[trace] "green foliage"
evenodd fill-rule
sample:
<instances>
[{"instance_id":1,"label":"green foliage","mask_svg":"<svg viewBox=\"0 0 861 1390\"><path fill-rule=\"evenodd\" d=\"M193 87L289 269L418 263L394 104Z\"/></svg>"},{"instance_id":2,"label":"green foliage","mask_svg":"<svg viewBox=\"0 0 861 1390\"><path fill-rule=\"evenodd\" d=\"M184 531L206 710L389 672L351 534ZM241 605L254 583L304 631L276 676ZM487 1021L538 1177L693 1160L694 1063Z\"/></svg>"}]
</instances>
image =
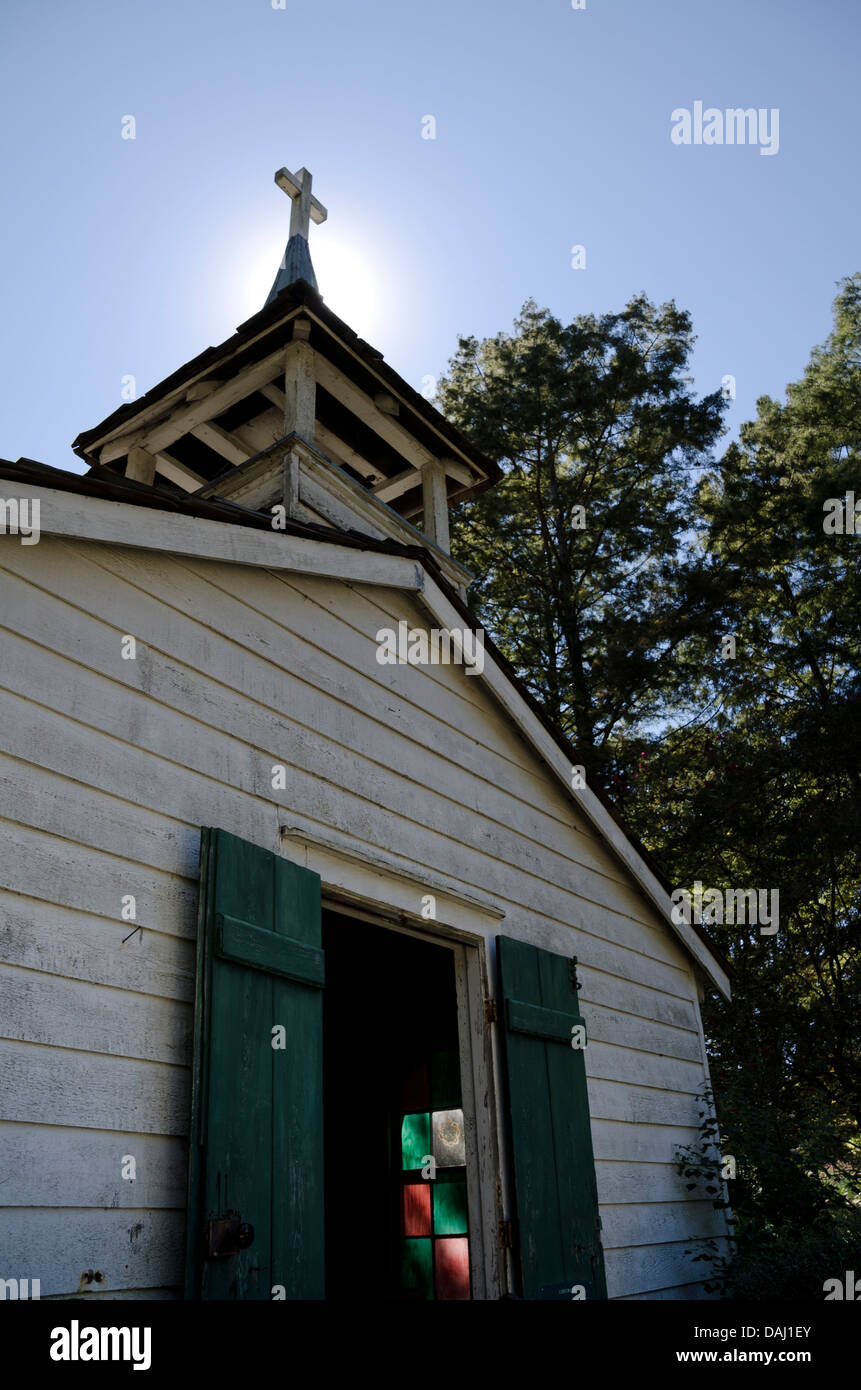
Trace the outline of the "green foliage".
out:
<instances>
[{"instance_id":1,"label":"green foliage","mask_svg":"<svg viewBox=\"0 0 861 1390\"><path fill-rule=\"evenodd\" d=\"M483 617L516 668L578 747L580 757L676 886L779 889L778 935L762 936L755 925L712 929L733 971L733 1003L708 992L702 1009L724 1150L740 1165L731 1190L735 1228L734 1259L713 1249L713 1276L736 1297L822 1297L822 1281L861 1266L859 1153L861 1109L861 575L858 535L823 531L824 503L852 491L861 502L861 277L859 273L840 284L832 332L780 404L768 397L718 462L705 458L720 429L720 399L693 400L684 373L693 340L689 319L673 305L657 309L639 297L620 314L579 318L567 327L529 303L510 337L462 340L440 393L443 407L506 471L500 486L463 506L454 526L457 552L480 577L474 591ZM715 1179L715 1155L702 1140L683 1159L695 1184ZM586 507L586 528L572 526L578 504Z\"/></svg>"},{"instance_id":2,"label":"green foliage","mask_svg":"<svg viewBox=\"0 0 861 1390\"><path fill-rule=\"evenodd\" d=\"M711 1090L701 1096L699 1141L677 1150L677 1169L695 1196L713 1196L715 1209L731 1209L731 1240L703 1239L690 1252L693 1261L707 1267L706 1290L732 1299L759 1300L803 1299L822 1302L824 1281L861 1266L861 1154L849 1146L839 1172L828 1158L845 1143L823 1105L787 1116L780 1104L740 1087L723 1098L720 1113L721 1143ZM730 1201L723 1196L720 1153L733 1143L738 1176L728 1184Z\"/></svg>"},{"instance_id":3,"label":"green foliage","mask_svg":"<svg viewBox=\"0 0 861 1390\"><path fill-rule=\"evenodd\" d=\"M762 397L757 417L698 487L699 541L719 599L718 631L736 636L736 659L722 659L718 642L699 653L711 703L704 719L618 755L614 786L623 811L677 884L778 887L781 923L776 937L762 937L755 928L717 928L718 942L733 967L733 1003L708 994L702 1011L727 1150L745 1159L732 1195L737 1222L731 1287L742 1297L758 1286L775 1297L822 1296L822 1280L861 1263L858 1241L859 1179L858 1128L861 1111L861 740L861 587L857 536L823 533L823 501L853 490L861 497L861 275L844 283L835 304L835 331L781 405ZM856 1251L855 1264L839 1264L846 1242ZM816 1267L818 1293L806 1275Z\"/></svg>"},{"instance_id":4,"label":"green foliage","mask_svg":"<svg viewBox=\"0 0 861 1390\"><path fill-rule=\"evenodd\" d=\"M655 716L679 676L679 647L684 635L710 624L708 600L695 563L682 563L681 548L693 499L687 474L720 434L723 403L719 393L696 402L684 374L694 342L689 317L670 303L658 309L640 295L620 313L579 317L567 326L531 302L524 306L512 336L463 340L438 391L441 408L506 472L501 484L461 505L453 519L453 552L479 576L472 598L502 649L558 723L575 738L586 765L599 769L613 738L632 725Z\"/></svg>"}]
</instances>

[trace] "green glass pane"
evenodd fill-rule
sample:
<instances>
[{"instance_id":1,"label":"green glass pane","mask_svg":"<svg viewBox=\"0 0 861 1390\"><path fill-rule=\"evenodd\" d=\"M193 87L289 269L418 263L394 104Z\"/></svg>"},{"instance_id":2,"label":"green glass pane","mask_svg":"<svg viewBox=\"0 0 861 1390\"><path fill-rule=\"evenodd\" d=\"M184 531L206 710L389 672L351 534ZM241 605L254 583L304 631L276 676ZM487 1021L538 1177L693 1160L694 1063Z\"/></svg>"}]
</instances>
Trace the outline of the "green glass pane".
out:
<instances>
[{"instance_id":1,"label":"green glass pane","mask_svg":"<svg viewBox=\"0 0 861 1390\"><path fill-rule=\"evenodd\" d=\"M402 1241L402 1255L401 1278L404 1289L410 1291L417 1299L433 1299L432 1242L430 1238L407 1239Z\"/></svg>"},{"instance_id":2,"label":"green glass pane","mask_svg":"<svg viewBox=\"0 0 861 1390\"><path fill-rule=\"evenodd\" d=\"M401 1135L402 1153L402 1168L407 1171L422 1168L425 1157L430 1154L430 1116L426 1113L403 1116Z\"/></svg>"},{"instance_id":3,"label":"green glass pane","mask_svg":"<svg viewBox=\"0 0 861 1390\"><path fill-rule=\"evenodd\" d=\"M431 1054L431 1109L440 1109L455 1108L461 1105L460 1065L457 1051L441 1051Z\"/></svg>"},{"instance_id":4,"label":"green glass pane","mask_svg":"<svg viewBox=\"0 0 861 1390\"><path fill-rule=\"evenodd\" d=\"M458 1181L436 1182L432 1188L434 1235L459 1235L466 1234L468 1229L466 1184L464 1175L459 1175Z\"/></svg>"}]
</instances>

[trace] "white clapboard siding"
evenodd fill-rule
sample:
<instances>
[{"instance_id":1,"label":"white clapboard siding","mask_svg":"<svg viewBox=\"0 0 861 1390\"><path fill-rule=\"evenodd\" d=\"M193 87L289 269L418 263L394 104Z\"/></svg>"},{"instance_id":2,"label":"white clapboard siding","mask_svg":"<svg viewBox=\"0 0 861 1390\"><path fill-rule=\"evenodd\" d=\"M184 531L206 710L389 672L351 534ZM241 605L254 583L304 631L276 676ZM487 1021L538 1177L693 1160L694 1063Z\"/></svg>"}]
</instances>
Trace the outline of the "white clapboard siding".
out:
<instances>
[{"instance_id":1,"label":"white clapboard siding","mask_svg":"<svg viewBox=\"0 0 861 1390\"><path fill-rule=\"evenodd\" d=\"M265 596L258 600L262 611L236 599L235 594L191 574L187 566L176 563L166 579L157 559L132 552L118 552L110 573L133 571L141 584L164 593L164 604L158 605L148 592L133 591L118 575L112 589L113 612L121 618L133 610L140 620L135 631L140 641L153 641L154 613L163 617L166 610L184 627L176 635L174 649L186 653L194 671L203 672L207 656L199 651L202 641L221 682L229 688L253 688L255 703L268 702L279 714L288 695L293 724L306 719L317 740L327 732L320 694L333 687L343 695L335 713L334 743L343 748L347 731L352 748L359 736L362 752L379 750L379 731L370 725L369 736L362 740L363 707L368 706L368 679L374 678L386 703L384 724L390 742L392 682L409 681L425 700L408 715L409 740L395 744L399 771L412 752L418 783L424 786L424 747L415 741L415 714L431 717L425 685L443 680L433 669L421 674L409 667L380 668L372 661L367 638L336 661L320 646L304 644L296 649L294 635L274 620L273 585L285 589L294 605L301 596L274 576L246 573L244 589L257 588L258 578L265 585ZM475 783L460 774L465 755L467 770L486 780L485 792L500 785L506 796L499 803L505 825L511 820L513 788L501 785L506 763L498 751L503 740L508 754L524 757L522 740L514 738L503 718L486 708L483 720L472 707L465 710L462 692L472 690L471 680L459 681L456 704L451 691L442 687L449 702L435 725L435 748L450 761L445 786L468 807ZM154 648L146 646L135 663L121 661L117 632L106 632L103 625L88 638L86 655L102 669L119 676L125 689L137 680L145 682L148 694L160 696L152 682L159 677ZM71 602L75 594L73 582L76 578L83 604L96 565L58 555L56 579ZM195 632L189 618L199 613L202 625L211 624L214 605L225 630L232 626L245 645L227 639L214 648L212 634ZM80 641L57 630L56 603L49 610L55 625L42 638L61 651L80 652ZM525 799L517 809L518 825L547 845L547 815L536 816L536 830L523 817L534 814ZM186 701L199 684L185 678L181 690L167 687L162 696L168 708ZM233 710L223 710L226 690L217 688L210 694L209 709L216 711L220 729ZM363 603L354 589L341 589L338 599L342 627L347 623L343 610L351 603ZM556 793L565 829L565 843L570 854L571 807ZM311 668L316 682L303 690L283 686ZM321 643L320 613L305 619L309 638ZM231 572L218 564L203 567L227 584L232 582ZM105 547L88 547L90 555L97 553L110 565L112 553ZM619 882L624 881L619 868L609 860L603 867ZM46 561L38 573L44 583L51 580L51 565ZM243 730L248 711L240 711L239 728ZM547 780L543 782L543 798L549 801ZM486 745L477 759L474 744L480 749L482 738ZM271 732L262 739L262 747L271 743ZM194 711L206 723L206 709ZM473 735L465 742L458 729ZM535 778L535 787L540 796L542 784ZM490 781L488 758L494 759ZM38 599L31 599L31 609L38 607ZM81 623L74 623L71 630L77 633Z\"/></svg>"},{"instance_id":2,"label":"white clapboard siding","mask_svg":"<svg viewBox=\"0 0 861 1390\"><path fill-rule=\"evenodd\" d=\"M60 623L55 602L32 593L28 596L29 635L53 650L72 652L119 682L134 722L147 718L128 688L145 685L147 697L160 699L166 708L160 717L152 706L148 712L150 723L160 718L159 732L168 738L172 729L166 716L178 705L201 722L238 735L269 751L286 736L297 744L301 742L302 720L312 734L317 757L328 725L332 724L332 753L343 752L345 738L372 761L380 746L380 721L360 713L367 701L366 676L345 692L346 700L333 700L300 677L318 657L312 648L290 656L279 649L283 635L267 617L256 619L273 630L262 658L225 641L213 651L213 638L179 615L187 627L178 646L191 666L177 672L170 660L140 639L136 662L121 661L118 635L93 619L88 635L86 652L81 652L80 629L88 626L86 613L70 623ZM471 806L476 787L475 776L487 779L490 748L480 758L473 749L474 768L462 768L464 739L448 737L451 748L445 784L446 794L459 805ZM552 834L570 858L571 837L568 825L553 826L552 819L523 801L517 809L518 825L541 845L549 845ZM396 740L397 770L423 787L426 751L415 739L415 718L411 719L411 737ZM497 819L507 825L512 814L511 791L497 787L497 776L484 789L496 797ZM250 712L247 700L231 698L230 677L253 689L255 706ZM205 680L199 664L208 658L223 684ZM14 688L15 652L14 639L10 639L6 660L10 666L10 688ZM77 710L88 708L86 685L76 688ZM240 630L254 614L231 599L238 611ZM43 658L46 689L54 688L58 668L52 675ZM209 603L229 601L211 586L207 586ZM391 743L388 702L381 730ZM289 700L291 730L284 730L282 712ZM437 744L443 746L448 726L441 722ZM280 748L286 758L303 749ZM37 658L27 650L27 671ZM65 566L64 581L68 584L73 567ZM267 720L263 706L268 700L271 712ZM390 702L384 685L379 696ZM256 723L249 730L249 712Z\"/></svg>"},{"instance_id":3,"label":"white clapboard siding","mask_svg":"<svg viewBox=\"0 0 861 1390\"><path fill-rule=\"evenodd\" d=\"M602 1238L610 1248L650 1245L680 1240L715 1238L725 1233L725 1224L722 1214L715 1210L710 1200L681 1200L676 1202L624 1203L609 1204L601 1208Z\"/></svg>"},{"instance_id":4,"label":"white clapboard siding","mask_svg":"<svg viewBox=\"0 0 861 1390\"><path fill-rule=\"evenodd\" d=\"M171 1295L180 1285L200 825L214 824L278 852L283 824L402 866L415 882L417 910L426 878L496 905L506 915L496 930L578 958L589 1044L585 1053L610 1296L618 1298L700 1296L704 1271L684 1254L701 1229L723 1229L711 1206L686 1191L673 1165L677 1147L694 1142L705 1066L694 978L688 954L478 680L453 667L379 666L375 632L401 620L428 627L418 600L402 592L44 536L37 547L1 546L0 783L5 888L0 907L0 1053L4 1098L0 1153L19 1175L0 1192L14 1214L16 1239L38 1254L73 1232L42 1293L77 1295L82 1270L104 1268L107 1284L84 1297ZM117 1151L140 1155L138 1187L117 1178ZM121 918L122 896L134 893L141 933ZM287 790L270 787L275 762L287 767ZM122 635L137 638L137 660L121 659ZM20 1276L43 1277L26 1262Z\"/></svg>"},{"instance_id":5,"label":"white clapboard siding","mask_svg":"<svg viewBox=\"0 0 861 1390\"><path fill-rule=\"evenodd\" d=\"M25 1207L90 1208L171 1208L185 1210L188 1158L185 1140L176 1137L122 1133L49 1125L0 1122L0 1175L17 1174L13 1190L3 1196L4 1204ZM127 1155L135 1159L134 1180L121 1176Z\"/></svg>"},{"instance_id":6,"label":"white clapboard siding","mask_svg":"<svg viewBox=\"0 0 861 1390\"><path fill-rule=\"evenodd\" d=\"M196 933L198 844L194 845L194 858L189 857L189 868L194 868L195 880L178 877L123 860L117 856L90 849L86 844L60 839L7 819L0 821L4 850L3 876L8 889L22 895L32 894L35 886L43 898L62 906L118 920L122 909L122 898L131 892L137 896L138 922L193 939Z\"/></svg>"},{"instance_id":7,"label":"white clapboard siding","mask_svg":"<svg viewBox=\"0 0 861 1390\"><path fill-rule=\"evenodd\" d=\"M608 1120L643 1126L666 1125L687 1128L698 1124L698 1108L695 1095L689 1092L672 1091L640 1084L632 1086L626 1081L597 1079L590 1075L588 1082L590 1113Z\"/></svg>"},{"instance_id":8,"label":"white clapboard siding","mask_svg":"<svg viewBox=\"0 0 861 1390\"><path fill-rule=\"evenodd\" d=\"M317 740L286 730L274 750L259 750L194 723L185 715L159 706L159 718L139 727L133 784L126 745L117 734L93 744L90 725L53 720L48 710L8 691L0 692L0 709L9 711L0 723L0 741L13 745L20 757L63 769L72 779L134 795L136 806L168 806L179 766L191 774L195 767L217 764L208 778L201 772L189 785L198 793L187 813L204 820L213 795L212 781L220 782L219 799L226 815L234 802L245 834L259 842L267 825L266 844L277 827L276 817L291 797L321 825L332 825L374 844L399 844L413 865L428 864L433 837L439 837L439 857L452 871L461 860L460 881L480 890L485 874L476 871L464 842L480 838L483 853L493 852L496 885L503 876L510 881L510 899L554 918L567 930L572 920L571 893L575 894L577 925L598 935L605 928L607 881L582 865L540 851L535 843L521 844L511 827L478 824L478 817L431 790L405 785L397 774L340 754L333 768ZM681 949L666 931L642 924L614 907L617 918L614 935L620 943L670 963L687 985L688 971ZM113 713L116 728L129 726L129 692L113 681L104 685L103 699L88 701L88 710L98 709L107 723ZM62 706L76 683L67 672L63 680L47 683L45 699ZM276 800L271 790L271 767L279 760L289 767L289 786ZM5 686L25 683L26 666L11 656L0 677ZM414 813L420 810L427 827L415 816L397 814L398 796ZM635 900L620 906L642 911ZM552 871L561 887L544 879ZM371 785L377 788L376 800L368 800ZM148 744L163 751L149 756ZM246 722L253 725L253 707ZM146 845L139 858L146 863Z\"/></svg>"},{"instance_id":9,"label":"white clapboard siding","mask_svg":"<svg viewBox=\"0 0 861 1390\"><path fill-rule=\"evenodd\" d=\"M605 1265L609 1298L623 1298L633 1295L668 1289L680 1285L700 1283L708 1274L702 1263L694 1263L698 1237L690 1239L632 1247L608 1248L605 1244Z\"/></svg>"},{"instance_id":10,"label":"white clapboard siding","mask_svg":"<svg viewBox=\"0 0 861 1390\"><path fill-rule=\"evenodd\" d=\"M589 1040L596 1042L604 1042L659 1055L678 1058L701 1065L701 1047L698 1033L646 1018L630 1012L611 1011L600 1005L596 1005L584 992L581 996L581 1004L589 1004L590 1022Z\"/></svg>"},{"instance_id":11,"label":"white clapboard siding","mask_svg":"<svg viewBox=\"0 0 861 1390\"><path fill-rule=\"evenodd\" d=\"M691 1195L686 1188L686 1180L679 1174L676 1166L671 1163L657 1163L600 1160L595 1163L600 1204L626 1203L689 1202Z\"/></svg>"},{"instance_id":12,"label":"white clapboard siding","mask_svg":"<svg viewBox=\"0 0 861 1390\"><path fill-rule=\"evenodd\" d=\"M4 1214L3 1254L5 1268L22 1271L16 1277L40 1278L42 1295L82 1292L87 1286L85 1276L90 1270L105 1276L98 1286L102 1292L180 1284L183 1276L184 1212L145 1209L107 1210L65 1208L61 1224L56 1211L49 1209L11 1209Z\"/></svg>"},{"instance_id":13,"label":"white clapboard siding","mask_svg":"<svg viewBox=\"0 0 861 1390\"><path fill-rule=\"evenodd\" d=\"M678 1147L690 1144L694 1134L690 1128L659 1123L624 1123L606 1120L592 1113L593 1148L596 1161L600 1159L635 1161L662 1164L674 1162Z\"/></svg>"},{"instance_id":14,"label":"white clapboard siding","mask_svg":"<svg viewBox=\"0 0 861 1390\"><path fill-rule=\"evenodd\" d=\"M616 975L608 973L579 961L578 973L582 987L581 998L593 1004L630 1013L642 1018L668 1024L676 1028L698 1032L695 1002L690 998L680 998L657 989L654 982L644 985L621 979Z\"/></svg>"},{"instance_id":15,"label":"white clapboard siding","mask_svg":"<svg viewBox=\"0 0 861 1390\"><path fill-rule=\"evenodd\" d=\"M194 1002L195 943L153 929L149 924L135 932L135 923L98 917L50 902L0 890L0 958L7 963L36 969L72 979L83 979L123 989Z\"/></svg>"},{"instance_id":16,"label":"white clapboard siding","mask_svg":"<svg viewBox=\"0 0 861 1390\"><path fill-rule=\"evenodd\" d=\"M58 1048L74 1048L142 1060L187 1065L191 1038L192 1005L64 977L3 965L0 969L0 1037Z\"/></svg>"},{"instance_id":17,"label":"white clapboard siding","mask_svg":"<svg viewBox=\"0 0 861 1390\"><path fill-rule=\"evenodd\" d=\"M10 1121L116 1130L129 1133L179 1135L188 1134L190 1093L188 1069L180 1067L24 1043L5 1041L0 1046L2 1052L4 1117Z\"/></svg>"},{"instance_id":18,"label":"white clapboard siding","mask_svg":"<svg viewBox=\"0 0 861 1390\"><path fill-rule=\"evenodd\" d=\"M617 1296L618 1301L659 1301L678 1300L682 1301L709 1300L714 1299L714 1294L705 1289L703 1282L697 1282L686 1285L672 1287L623 1296Z\"/></svg>"}]
</instances>

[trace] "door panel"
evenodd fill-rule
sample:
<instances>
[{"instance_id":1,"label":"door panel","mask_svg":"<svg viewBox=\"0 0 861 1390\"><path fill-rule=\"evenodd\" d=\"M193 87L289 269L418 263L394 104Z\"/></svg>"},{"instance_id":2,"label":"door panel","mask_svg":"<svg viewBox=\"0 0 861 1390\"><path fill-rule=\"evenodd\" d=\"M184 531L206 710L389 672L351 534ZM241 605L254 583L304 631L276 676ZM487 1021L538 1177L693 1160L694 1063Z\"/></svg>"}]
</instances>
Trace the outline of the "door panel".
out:
<instances>
[{"instance_id":1,"label":"door panel","mask_svg":"<svg viewBox=\"0 0 861 1390\"><path fill-rule=\"evenodd\" d=\"M497 940L509 1125L515 1186L514 1258L520 1274L522 1297L529 1299L571 1299L574 1286L583 1286L586 1299L605 1299L606 1292L583 1050L571 1046L573 1028L584 1024L579 1012L573 962L567 958L500 935Z\"/></svg>"},{"instance_id":2,"label":"door panel","mask_svg":"<svg viewBox=\"0 0 861 1390\"><path fill-rule=\"evenodd\" d=\"M187 1298L270 1300L277 1286L288 1300L323 1298L323 1172L321 892L319 876L220 829L202 830L186 1274ZM254 1228L225 1237L225 1226L210 1227L215 1220ZM218 1244L235 1253L212 1254Z\"/></svg>"}]
</instances>

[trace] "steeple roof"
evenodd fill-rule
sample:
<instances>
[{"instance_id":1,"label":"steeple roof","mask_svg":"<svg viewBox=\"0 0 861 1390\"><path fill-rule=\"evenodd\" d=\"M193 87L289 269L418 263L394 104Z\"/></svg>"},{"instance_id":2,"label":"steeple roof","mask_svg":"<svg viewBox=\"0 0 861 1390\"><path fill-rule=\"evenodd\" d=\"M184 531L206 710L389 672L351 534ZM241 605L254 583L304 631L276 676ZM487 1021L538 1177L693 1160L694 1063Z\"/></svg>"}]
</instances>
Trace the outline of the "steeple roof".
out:
<instances>
[{"instance_id":1,"label":"steeple roof","mask_svg":"<svg viewBox=\"0 0 861 1390\"><path fill-rule=\"evenodd\" d=\"M295 175L284 166L275 173L274 182L292 199L289 239L277 274L265 304L270 304L280 292L301 279L316 290L318 286L313 268L308 240L311 219L319 224L327 219L327 209L311 194L312 176L303 166Z\"/></svg>"},{"instance_id":2,"label":"steeple roof","mask_svg":"<svg viewBox=\"0 0 861 1390\"><path fill-rule=\"evenodd\" d=\"M300 280L304 281L317 291L318 286L311 258L309 244L305 237L295 234L288 241L281 263L265 304L269 305L278 295L283 290Z\"/></svg>"}]
</instances>

